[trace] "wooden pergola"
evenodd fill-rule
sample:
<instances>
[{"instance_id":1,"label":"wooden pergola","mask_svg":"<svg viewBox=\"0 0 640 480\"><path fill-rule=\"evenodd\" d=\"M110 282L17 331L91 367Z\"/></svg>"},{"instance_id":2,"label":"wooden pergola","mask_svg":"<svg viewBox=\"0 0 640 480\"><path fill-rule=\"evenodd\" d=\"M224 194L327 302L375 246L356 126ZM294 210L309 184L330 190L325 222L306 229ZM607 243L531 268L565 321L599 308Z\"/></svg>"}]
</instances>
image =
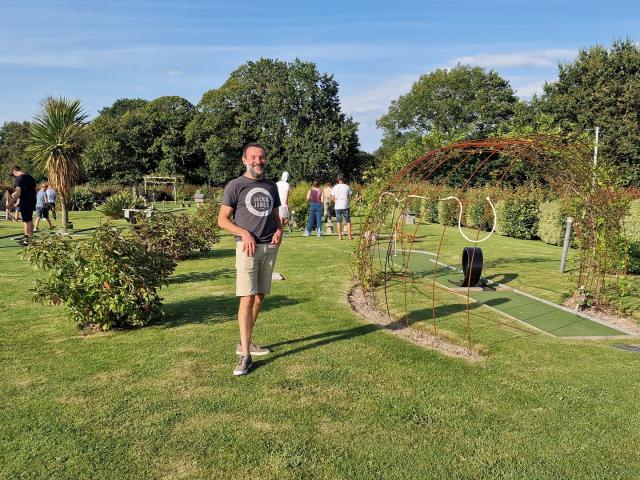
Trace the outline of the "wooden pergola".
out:
<instances>
[{"instance_id":1,"label":"wooden pergola","mask_svg":"<svg viewBox=\"0 0 640 480\"><path fill-rule=\"evenodd\" d=\"M143 177L145 198L147 193L147 185L173 185L174 203L177 203L177 183L183 181L183 176L165 176L145 175Z\"/></svg>"}]
</instances>

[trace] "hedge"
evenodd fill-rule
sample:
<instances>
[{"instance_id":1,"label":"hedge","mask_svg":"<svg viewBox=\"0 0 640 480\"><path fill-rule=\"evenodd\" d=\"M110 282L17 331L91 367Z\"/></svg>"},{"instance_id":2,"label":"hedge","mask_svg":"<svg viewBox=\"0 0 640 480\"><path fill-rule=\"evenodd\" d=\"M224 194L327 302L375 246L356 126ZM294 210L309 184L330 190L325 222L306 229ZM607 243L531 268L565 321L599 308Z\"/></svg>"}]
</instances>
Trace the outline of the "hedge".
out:
<instances>
[{"instance_id":1,"label":"hedge","mask_svg":"<svg viewBox=\"0 0 640 480\"><path fill-rule=\"evenodd\" d=\"M522 239L533 239L537 237L538 231L538 223L539 205L537 200L523 196L515 195L505 199L504 203L501 208L499 224L501 229L501 234L515 238Z\"/></svg>"},{"instance_id":2,"label":"hedge","mask_svg":"<svg viewBox=\"0 0 640 480\"><path fill-rule=\"evenodd\" d=\"M627 272L633 274L640 274L640 199L637 199L630 202L628 213L624 218L624 226L626 239L629 243L628 248L628 259Z\"/></svg>"},{"instance_id":3,"label":"hedge","mask_svg":"<svg viewBox=\"0 0 640 480\"><path fill-rule=\"evenodd\" d=\"M438 223L442 225L457 226L458 222L459 210L459 205L456 201L452 200L442 200L437 203L438 219Z\"/></svg>"},{"instance_id":4,"label":"hedge","mask_svg":"<svg viewBox=\"0 0 640 480\"><path fill-rule=\"evenodd\" d=\"M555 245L562 245L564 241L567 214L560 201L556 201L546 202L539 205L538 237L545 243Z\"/></svg>"}]
</instances>

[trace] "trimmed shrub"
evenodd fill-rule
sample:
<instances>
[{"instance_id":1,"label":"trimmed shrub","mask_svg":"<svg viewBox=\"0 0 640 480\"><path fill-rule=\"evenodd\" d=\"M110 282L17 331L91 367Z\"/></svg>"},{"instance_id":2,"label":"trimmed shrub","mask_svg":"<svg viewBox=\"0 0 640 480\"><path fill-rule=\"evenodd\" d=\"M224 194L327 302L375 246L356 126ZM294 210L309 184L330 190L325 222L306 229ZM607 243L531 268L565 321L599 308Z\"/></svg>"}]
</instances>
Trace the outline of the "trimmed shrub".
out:
<instances>
[{"instance_id":1,"label":"trimmed shrub","mask_svg":"<svg viewBox=\"0 0 640 480\"><path fill-rule=\"evenodd\" d=\"M135 240L146 246L149 251L165 255L177 260L187 258L197 253L210 250L219 240L219 233L217 225L217 214L218 208L210 202L199 207L193 217L186 214L175 215L171 213L156 212L149 218L139 218L132 228Z\"/></svg>"},{"instance_id":2,"label":"trimmed shrub","mask_svg":"<svg viewBox=\"0 0 640 480\"><path fill-rule=\"evenodd\" d=\"M309 206L306 197L310 187L309 183L302 182L290 190L289 199L289 208L292 220L295 224L296 228L305 228L308 218Z\"/></svg>"},{"instance_id":3,"label":"trimmed shrub","mask_svg":"<svg viewBox=\"0 0 640 480\"><path fill-rule=\"evenodd\" d=\"M139 209L144 208L145 203L143 198L141 196L137 196L126 190L124 190L109 197L98 210L107 216L114 219L124 218L124 214L123 209Z\"/></svg>"},{"instance_id":4,"label":"trimmed shrub","mask_svg":"<svg viewBox=\"0 0 640 480\"><path fill-rule=\"evenodd\" d=\"M515 238L522 239L532 239L537 238L538 228L539 202L542 197L541 189L536 188L524 187L509 195L501 202L496 205L496 209L499 215L498 227L501 234ZM499 209L498 204L501 204Z\"/></svg>"},{"instance_id":5,"label":"trimmed shrub","mask_svg":"<svg viewBox=\"0 0 640 480\"><path fill-rule=\"evenodd\" d=\"M627 255L628 253L627 262L627 273L636 275L640 274L640 241L634 241L629 242L628 246Z\"/></svg>"},{"instance_id":6,"label":"trimmed shrub","mask_svg":"<svg viewBox=\"0 0 640 480\"><path fill-rule=\"evenodd\" d=\"M562 245L564 241L567 214L560 200L554 200L556 201L546 202L539 205L538 237L545 243L555 245Z\"/></svg>"},{"instance_id":7,"label":"trimmed shrub","mask_svg":"<svg viewBox=\"0 0 640 480\"><path fill-rule=\"evenodd\" d=\"M445 201L439 201L437 204L438 219L438 223L442 225L453 226L457 226L458 222L459 208L459 204L454 200L449 200Z\"/></svg>"},{"instance_id":8,"label":"trimmed shrub","mask_svg":"<svg viewBox=\"0 0 640 480\"><path fill-rule=\"evenodd\" d=\"M640 242L640 199L636 199L631 201L629 207L628 213L624 218L624 228L625 236L629 241L634 242Z\"/></svg>"},{"instance_id":9,"label":"trimmed shrub","mask_svg":"<svg viewBox=\"0 0 640 480\"><path fill-rule=\"evenodd\" d=\"M420 215L423 222L438 223L438 201L431 201L423 199L420 205Z\"/></svg>"},{"instance_id":10,"label":"trimmed shrub","mask_svg":"<svg viewBox=\"0 0 640 480\"><path fill-rule=\"evenodd\" d=\"M142 326L164 315L157 289L164 285L175 268L175 262L164 254L148 251L145 246L126 237L121 230L104 223L98 227L90 239L78 241L48 233L32 240L24 254L29 262L46 271L48 275L37 281L34 290L34 299L41 301L48 299L55 305L62 303L70 317L81 327L95 326L103 330L118 327Z\"/></svg>"}]
</instances>

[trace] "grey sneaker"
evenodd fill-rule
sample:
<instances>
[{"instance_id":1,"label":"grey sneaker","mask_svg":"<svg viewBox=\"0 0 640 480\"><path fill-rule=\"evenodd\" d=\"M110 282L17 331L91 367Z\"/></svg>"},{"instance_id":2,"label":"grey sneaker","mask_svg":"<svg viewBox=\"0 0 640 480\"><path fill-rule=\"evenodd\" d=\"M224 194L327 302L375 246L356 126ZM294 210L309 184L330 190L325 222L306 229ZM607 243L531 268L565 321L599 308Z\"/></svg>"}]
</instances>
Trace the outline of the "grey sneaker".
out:
<instances>
[{"instance_id":1,"label":"grey sneaker","mask_svg":"<svg viewBox=\"0 0 640 480\"><path fill-rule=\"evenodd\" d=\"M251 355L260 356L266 355L272 352L267 348L261 347L253 342L251 342L250 345L250 353ZM236 349L236 353L237 355L241 355L243 354L242 349L240 342L238 342Z\"/></svg>"},{"instance_id":2,"label":"grey sneaker","mask_svg":"<svg viewBox=\"0 0 640 480\"><path fill-rule=\"evenodd\" d=\"M248 373L252 366L252 359L250 355L246 356L241 354L238 358L237 364L233 371L234 376L238 376L245 375Z\"/></svg>"}]
</instances>

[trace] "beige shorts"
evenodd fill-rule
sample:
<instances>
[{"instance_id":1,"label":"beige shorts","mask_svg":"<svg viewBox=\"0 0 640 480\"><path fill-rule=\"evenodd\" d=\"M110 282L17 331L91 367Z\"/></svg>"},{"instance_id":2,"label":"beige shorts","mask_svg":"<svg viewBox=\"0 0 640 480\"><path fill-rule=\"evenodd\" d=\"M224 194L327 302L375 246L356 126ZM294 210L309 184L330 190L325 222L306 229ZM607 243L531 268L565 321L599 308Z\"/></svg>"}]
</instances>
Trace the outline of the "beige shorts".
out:
<instances>
[{"instance_id":1,"label":"beige shorts","mask_svg":"<svg viewBox=\"0 0 640 480\"><path fill-rule=\"evenodd\" d=\"M242 250L242 241L236 242L236 296L247 296L261 293L266 295L270 293L273 272L278 251L278 245L262 244L256 244L255 252L253 257L248 257Z\"/></svg>"}]
</instances>

